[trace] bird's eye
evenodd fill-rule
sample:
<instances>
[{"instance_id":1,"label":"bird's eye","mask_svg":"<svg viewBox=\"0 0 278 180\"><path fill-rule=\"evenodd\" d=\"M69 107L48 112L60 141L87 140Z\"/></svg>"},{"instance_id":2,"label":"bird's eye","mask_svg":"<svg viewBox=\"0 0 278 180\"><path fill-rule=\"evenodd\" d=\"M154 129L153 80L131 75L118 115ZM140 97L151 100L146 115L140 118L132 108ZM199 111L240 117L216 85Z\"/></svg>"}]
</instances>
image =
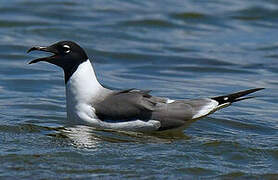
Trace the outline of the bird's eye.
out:
<instances>
[{"instance_id":1,"label":"bird's eye","mask_svg":"<svg viewBox=\"0 0 278 180\"><path fill-rule=\"evenodd\" d=\"M70 51L70 46L66 45L63 45L64 51L65 53L69 53Z\"/></svg>"}]
</instances>

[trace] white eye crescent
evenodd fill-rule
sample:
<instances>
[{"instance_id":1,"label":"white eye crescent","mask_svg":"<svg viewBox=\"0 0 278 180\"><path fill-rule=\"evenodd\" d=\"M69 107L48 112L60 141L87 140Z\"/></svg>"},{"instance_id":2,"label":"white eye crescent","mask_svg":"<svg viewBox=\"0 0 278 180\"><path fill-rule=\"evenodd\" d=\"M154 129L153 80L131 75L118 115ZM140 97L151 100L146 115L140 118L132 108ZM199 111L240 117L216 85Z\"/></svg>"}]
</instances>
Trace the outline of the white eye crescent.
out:
<instances>
[{"instance_id":1,"label":"white eye crescent","mask_svg":"<svg viewBox=\"0 0 278 180\"><path fill-rule=\"evenodd\" d=\"M70 51L70 46L66 45L63 45L64 50L65 48L65 53L69 53Z\"/></svg>"}]
</instances>

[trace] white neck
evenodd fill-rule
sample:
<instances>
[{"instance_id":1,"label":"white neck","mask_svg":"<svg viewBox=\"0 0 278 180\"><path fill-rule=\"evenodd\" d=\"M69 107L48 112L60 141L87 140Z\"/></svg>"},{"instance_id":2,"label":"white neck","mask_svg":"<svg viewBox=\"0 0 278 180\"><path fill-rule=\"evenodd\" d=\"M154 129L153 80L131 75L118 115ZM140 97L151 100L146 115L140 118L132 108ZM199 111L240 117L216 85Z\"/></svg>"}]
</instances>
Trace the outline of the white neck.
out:
<instances>
[{"instance_id":1,"label":"white neck","mask_svg":"<svg viewBox=\"0 0 278 180\"><path fill-rule=\"evenodd\" d=\"M78 103L90 103L97 96L98 92L102 90L103 88L97 79L93 68L89 60L87 60L78 66L77 70L74 72L68 81L66 85L67 106L70 105Z\"/></svg>"},{"instance_id":2,"label":"white neck","mask_svg":"<svg viewBox=\"0 0 278 180\"><path fill-rule=\"evenodd\" d=\"M91 123L98 123L94 120L96 117L95 113L94 104L95 104L102 100L108 95L112 92L112 90L104 88L98 81L95 74L93 67L88 59L78 66L77 70L74 72L66 84L66 92L67 110L67 114L68 120L74 122L78 122L83 121Z\"/></svg>"}]
</instances>

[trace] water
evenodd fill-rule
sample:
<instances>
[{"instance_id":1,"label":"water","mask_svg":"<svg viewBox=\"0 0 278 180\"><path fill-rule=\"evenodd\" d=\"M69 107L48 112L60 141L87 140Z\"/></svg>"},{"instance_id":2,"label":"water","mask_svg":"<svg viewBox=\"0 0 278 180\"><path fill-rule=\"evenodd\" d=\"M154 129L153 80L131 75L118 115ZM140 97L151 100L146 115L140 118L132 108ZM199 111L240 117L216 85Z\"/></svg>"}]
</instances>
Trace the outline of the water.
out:
<instances>
[{"instance_id":1,"label":"water","mask_svg":"<svg viewBox=\"0 0 278 180\"><path fill-rule=\"evenodd\" d=\"M165 0L157 2L112 0L108 1L36 1L2 1L0 8L0 154L0 179L81 179L95 178L172 179L228 179L232 178L253 179L278 179L278 115L277 111L278 81L278 38L277 34L278 20L278 2L270 0L243 1L239 0L229 1L191 1ZM123 89L134 87L141 89L153 89L152 94L172 98L194 98L212 96L249 88L263 87L267 89L257 93L258 98L235 104L192 124L181 133L152 135L107 131L99 131L85 126L69 126L66 121L65 104L65 93L63 75L60 69L45 63L26 65L32 58L41 57L44 53L26 54L27 49L35 45L48 45L61 40L74 40L85 48L95 66L99 79L104 85L112 88Z\"/></svg>"}]
</instances>

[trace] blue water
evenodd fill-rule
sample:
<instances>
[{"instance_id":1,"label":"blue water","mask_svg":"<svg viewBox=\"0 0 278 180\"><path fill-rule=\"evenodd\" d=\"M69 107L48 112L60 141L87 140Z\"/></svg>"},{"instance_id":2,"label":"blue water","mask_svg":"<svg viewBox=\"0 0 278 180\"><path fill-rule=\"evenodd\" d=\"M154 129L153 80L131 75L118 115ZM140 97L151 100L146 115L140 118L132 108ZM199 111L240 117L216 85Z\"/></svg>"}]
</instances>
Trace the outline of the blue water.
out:
<instances>
[{"instance_id":1,"label":"blue water","mask_svg":"<svg viewBox=\"0 0 278 180\"><path fill-rule=\"evenodd\" d=\"M273 0L240 1L242 0L224 1L217 0L211 1L192 0L188 1L169 0L155 1L132 1L114 0L108 1L40 0L26 1L22 0L8 1L3 0L0 7L0 162L0 179L87 179L91 178L116 179L128 178L135 179L278 179L278 61L278 2ZM249 88L266 87L263 91L256 93L257 98L234 104L230 107L217 112L192 124L181 133L152 135L97 130L83 126L69 126L66 119L65 106L65 92L63 74L60 69L49 64L43 63L30 66L26 62L45 54L39 53L26 54L27 49L35 45L48 45L61 40L72 40L78 42L87 52L96 70L97 75L102 84L109 87L119 89L135 88L152 90L153 95L174 98L188 98L211 97Z\"/></svg>"}]
</instances>

